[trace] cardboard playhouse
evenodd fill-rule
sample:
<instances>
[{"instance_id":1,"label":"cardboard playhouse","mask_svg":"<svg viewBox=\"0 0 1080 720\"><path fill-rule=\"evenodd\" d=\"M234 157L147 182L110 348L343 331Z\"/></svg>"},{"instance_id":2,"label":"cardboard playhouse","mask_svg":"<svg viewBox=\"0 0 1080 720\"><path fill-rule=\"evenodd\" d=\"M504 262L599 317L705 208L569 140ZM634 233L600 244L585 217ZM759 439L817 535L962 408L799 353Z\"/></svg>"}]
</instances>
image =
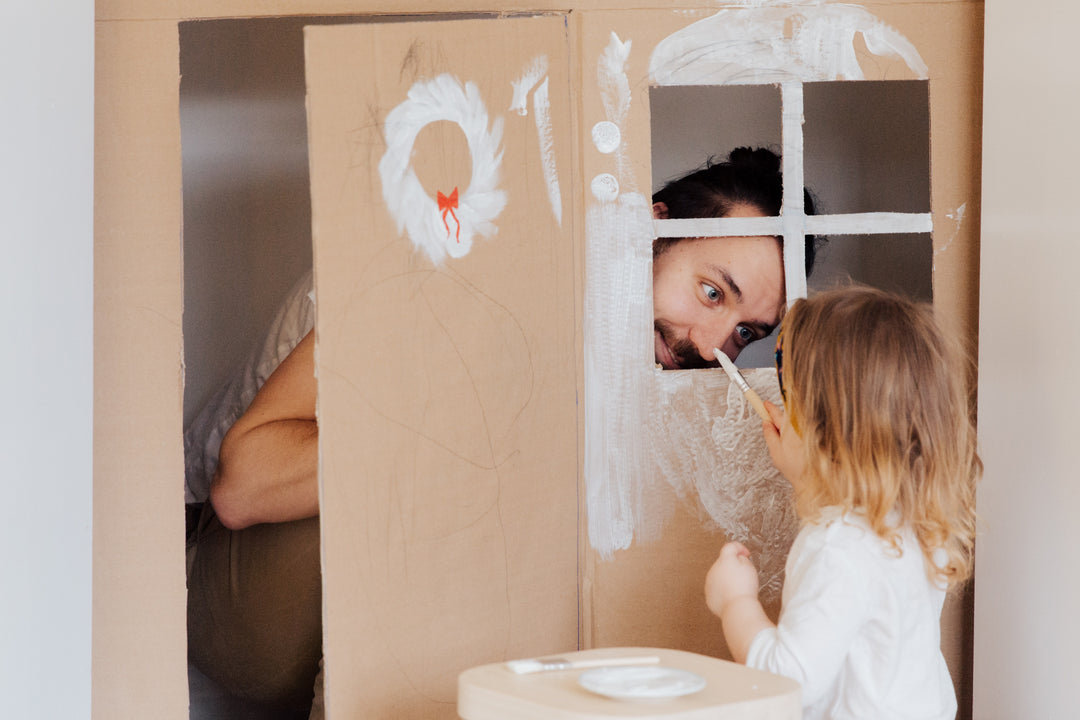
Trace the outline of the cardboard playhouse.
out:
<instances>
[{"instance_id":1,"label":"cardboard playhouse","mask_svg":"<svg viewBox=\"0 0 1080 720\"><path fill-rule=\"evenodd\" d=\"M302 35L306 136L308 183L291 192L310 207L309 243L316 284L326 695L330 718L455 717L456 680L465 669L501 660L612 646L654 646L728 657L718 628L701 599L703 575L727 537L749 543L762 570L767 606L776 617L785 551L796 530L784 482L769 466L756 417L720 371L660 371L651 351L651 244L659 236L747 234L722 220L673 225L651 219L651 191L675 172L742 144L769 144L783 150L785 210L758 234L829 236L834 247L881 256L910 245L948 327L973 342L976 329L982 2L688 2L676 9L587 0L566 7L544 2L470 2L98 0L96 25L94 550L93 713L98 719L187 716L182 432L196 338L185 338L185 295L186 235L221 218L192 218L181 123L183 37L221 29L243 33L286 22ZM970 596L947 604L942 640L962 705L970 692ZM784 244L788 299L807 293L801 242ZM244 202L236 226L258 225L286 200L274 196ZM762 396L777 398L775 370L763 366L744 373ZM846 274L891 282L900 272L886 260ZM804 183L823 200L824 212L806 217L799 202ZM919 129L893 137L884 116L907 114ZM699 148L680 148L701 127L706 136ZM219 39L215 46L241 55L245 46Z\"/></svg>"}]
</instances>

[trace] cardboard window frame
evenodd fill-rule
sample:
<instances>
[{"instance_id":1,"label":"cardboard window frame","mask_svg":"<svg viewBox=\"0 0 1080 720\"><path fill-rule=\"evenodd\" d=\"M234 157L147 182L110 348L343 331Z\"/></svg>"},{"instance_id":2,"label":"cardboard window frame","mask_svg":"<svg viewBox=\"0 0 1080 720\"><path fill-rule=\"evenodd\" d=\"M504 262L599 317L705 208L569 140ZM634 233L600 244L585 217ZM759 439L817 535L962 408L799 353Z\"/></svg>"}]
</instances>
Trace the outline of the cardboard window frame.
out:
<instances>
[{"instance_id":1,"label":"cardboard window frame","mask_svg":"<svg viewBox=\"0 0 1080 720\"><path fill-rule=\"evenodd\" d=\"M654 239L688 237L733 237L749 235L774 235L783 237L787 303L789 307L798 299L806 297L805 248L801 239L805 234L824 235L868 235L933 233L933 213L870 212L860 213L829 213L806 216L802 203L804 187L803 166L804 139L803 126L803 81L781 82L782 129L783 145L782 173L784 188L781 216L749 219L743 218L653 219Z\"/></svg>"},{"instance_id":2,"label":"cardboard window frame","mask_svg":"<svg viewBox=\"0 0 1080 720\"><path fill-rule=\"evenodd\" d=\"M697 218L653 220L654 240L665 238L763 236L775 236L783 239L785 288L787 307L808 293L808 280L805 268L805 244L801 241L804 235L831 238L839 236L857 236L860 241L869 241L871 236L925 234L932 244L933 211L919 212L871 211L821 212L820 205L817 214L807 216L800 200L804 191L805 137L804 81L796 80L779 84L781 128L785 160L782 169L784 202L780 215L756 218ZM769 88L777 85L745 83L702 84L693 86L705 92L715 88ZM873 81L874 85L884 86L890 83L916 83L928 88L928 79L886 79ZM831 80L809 83L816 86L850 82L855 88L864 80ZM763 364L753 361L744 364L740 359L738 364L748 368L771 367L771 359ZM932 170L927 163L926 185L928 197ZM663 134L663 126L651 128L653 138ZM791 152L798 152L796 162L788 163L786 159ZM926 283L930 285L932 269L927 267ZM794 169L799 177L788 177L789 167ZM921 296L918 285L913 291L917 297ZM927 134L927 154L930 139Z\"/></svg>"}]
</instances>

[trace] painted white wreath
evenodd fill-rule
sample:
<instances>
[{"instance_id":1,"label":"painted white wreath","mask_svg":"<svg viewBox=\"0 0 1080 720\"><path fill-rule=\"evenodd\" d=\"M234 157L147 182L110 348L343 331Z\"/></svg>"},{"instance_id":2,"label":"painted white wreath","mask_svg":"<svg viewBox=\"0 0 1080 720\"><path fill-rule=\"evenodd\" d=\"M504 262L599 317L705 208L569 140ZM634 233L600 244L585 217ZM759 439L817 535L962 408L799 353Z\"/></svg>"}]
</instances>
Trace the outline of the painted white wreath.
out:
<instances>
[{"instance_id":1,"label":"painted white wreath","mask_svg":"<svg viewBox=\"0 0 1080 720\"><path fill-rule=\"evenodd\" d=\"M453 75L443 74L431 80L416 82L409 91L406 100L392 110L385 120L386 150L379 164L384 199L400 233L404 228L415 247L426 252L435 264L440 264L447 255L458 259L470 251L474 235L489 237L497 232L494 221L506 205L506 193L498 188L499 170L502 158L502 118L496 118L488 131L488 114L476 85L470 81L463 86ZM439 190L437 199L431 197L421 184L412 167L411 160L414 143L420 130L430 123L441 120L458 123L466 137L472 160L472 175L464 192L459 196L456 188L448 195Z\"/></svg>"}]
</instances>

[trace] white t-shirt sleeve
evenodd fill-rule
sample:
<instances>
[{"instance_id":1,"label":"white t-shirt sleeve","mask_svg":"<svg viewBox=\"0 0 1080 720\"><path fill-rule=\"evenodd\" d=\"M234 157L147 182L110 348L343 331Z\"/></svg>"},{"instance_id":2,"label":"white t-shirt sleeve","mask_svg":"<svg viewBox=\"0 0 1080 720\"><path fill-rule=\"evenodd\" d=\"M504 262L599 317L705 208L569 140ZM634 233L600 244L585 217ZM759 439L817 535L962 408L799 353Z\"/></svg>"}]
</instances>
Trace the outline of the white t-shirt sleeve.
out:
<instances>
[{"instance_id":1,"label":"white t-shirt sleeve","mask_svg":"<svg viewBox=\"0 0 1080 720\"><path fill-rule=\"evenodd\" d=\"M837 681L850 645L869 615L868 606L873 600L867 593L866 570L858 560L858 556L842 543L834 543L835 537L828 527L808 526L797 539L789 557L782 607L777 627L764 630L757 634L750 645L746 665L795 679L802 685L802 701L805 706L813 703L831 689ZM848 527L842 530L859 531Z\"/></svg>"},{"instance_id":2,"label":"white t-shirt sleeve","mask_svg":"<svg viewBox=\"0 0 1080 720\"><path fill-rule=\"evenodd\" d=\"M262 385L284 359L315 325L315 302L312 271L308 270L295 283L276 313L271 324L258 345L243 364L203 407L184 433L185 470L185 503L205 502L209 495L209 487L217 467L221 442L232 425L245 411Z\"/></svg>"}]
</instances>

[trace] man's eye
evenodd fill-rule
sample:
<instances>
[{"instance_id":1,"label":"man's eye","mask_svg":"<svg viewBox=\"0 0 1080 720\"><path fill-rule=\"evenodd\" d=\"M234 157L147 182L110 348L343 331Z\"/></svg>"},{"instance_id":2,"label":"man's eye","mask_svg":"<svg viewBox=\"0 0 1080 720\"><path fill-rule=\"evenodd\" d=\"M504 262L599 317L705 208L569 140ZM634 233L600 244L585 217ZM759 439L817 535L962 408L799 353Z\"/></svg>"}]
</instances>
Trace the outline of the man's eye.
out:
<instances>
[{"instance_id":1,"label":"man's eye","mask_svg":"<svg viewBox=\"0 0 1080 720\"><path fill-rule=\"evenodd\" d=\"M721 298L720 290L708 284L704 283L701 286L704 294L709 301L718 302Z\"/></svg>"},{"instance_id":2,"label":"man's eye","mask_svg":"<svg viewBox=\"0 0 1080 720\"><path fill-rule=\"evenodd\" d=\"M744 345L752 342L757 339L756 335L752 329L742 325L737 326L735 331L738 337L738 341Z\"/></svg>"}]
</instances>

